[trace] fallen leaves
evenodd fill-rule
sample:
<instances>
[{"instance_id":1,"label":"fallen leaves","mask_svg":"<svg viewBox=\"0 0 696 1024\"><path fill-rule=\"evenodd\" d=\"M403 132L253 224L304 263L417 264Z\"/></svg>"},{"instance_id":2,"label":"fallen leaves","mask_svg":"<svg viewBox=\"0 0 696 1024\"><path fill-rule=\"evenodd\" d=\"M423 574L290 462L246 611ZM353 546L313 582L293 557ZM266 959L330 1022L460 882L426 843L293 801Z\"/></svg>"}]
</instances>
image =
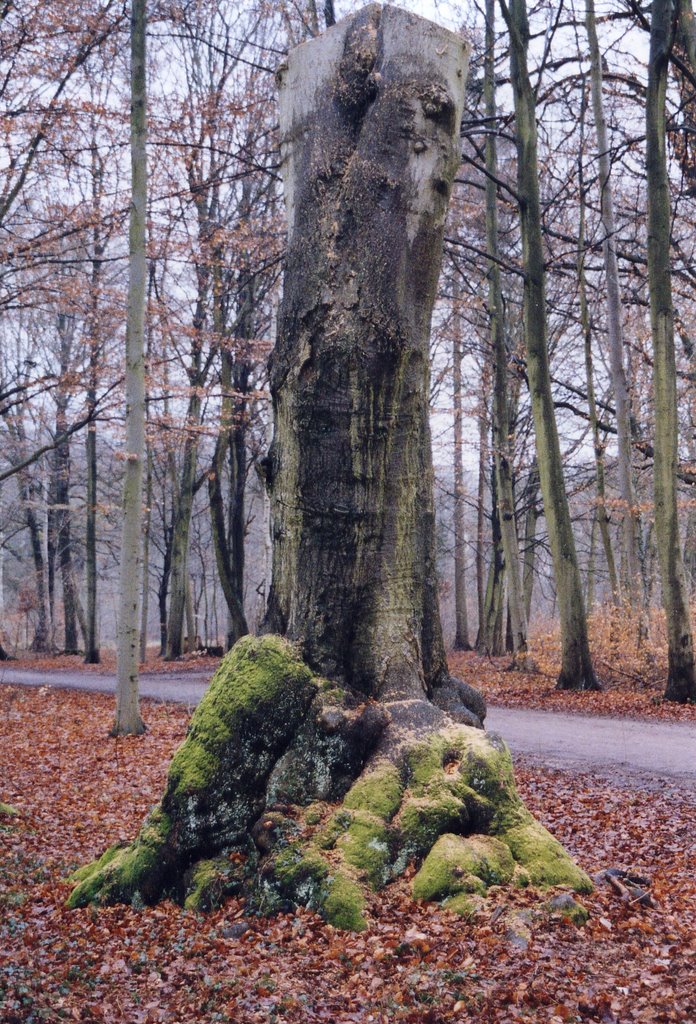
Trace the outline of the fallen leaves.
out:
<instances>
[{"instance_id":1,"label":"fallen leaves","mask_svg":"<svg viewBox=\"0 0 696 1024\"><path fill-rule=\"evenodd\" d=\"M595 777L558 772L521 758L517 781L531 809L568 846L591 873L618 866L629 875L648 879L658 910L632 905L606 884L582 900L592 915L584 928L535 913L542 902L535 891L499 888L484 912L470 922L411 900L407 877L399 880L372 901L370 929L358 935L336 931L305 910L269 919L248 916L242 901L231 900L219 911L203 918L167 902L153 908L118 907L67 911L67 873L114 842L132 838L150 806L159 798L170 754L184 735L188 717L182 707L149 704L146 736L116 740L107 737L113 711L110 698L82 693L28 691L1 687L0 696L0 799L20 809L20 816L0 819L0 1018L4 1024L33 1024L75 1020L99 1024L184 1022L384 1024L558 1022L681 1022L696 1020L696 970L695 795L662 782L649 793ZM516 948L506 936L512 914L532 914L528 947Z\"/></svg>"}]
</instances>

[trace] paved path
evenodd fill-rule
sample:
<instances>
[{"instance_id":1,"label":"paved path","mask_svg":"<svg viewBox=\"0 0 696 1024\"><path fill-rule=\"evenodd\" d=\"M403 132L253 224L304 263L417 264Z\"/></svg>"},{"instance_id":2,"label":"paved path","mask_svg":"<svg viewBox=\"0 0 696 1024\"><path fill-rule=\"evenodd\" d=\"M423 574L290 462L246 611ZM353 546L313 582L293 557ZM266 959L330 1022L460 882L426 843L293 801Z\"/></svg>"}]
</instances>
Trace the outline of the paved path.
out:
<instances>
[{"instance_id":1,"label":"paved path","mask_svg":"<svg viewBox=\"0 0 696 1024\"><path fill-rule=\"evenodd\" d=\"M486 722L487 727L502 734L514 754L524 754L551 766L562 768L590 769L623 778L628 775L644 779L672 781L696 789L696 730L692 725L661 722L563 714L545 711L491 707ZM68 671L39 672L0 664L0 684L38 686L45 685L96 692L113 693L115 688L115 675ZM209 673L200 670L186 673L142 674L140 695L159 700L169 700L191 705L197 704L207 685Z\"/></svg>"}]
</instances>

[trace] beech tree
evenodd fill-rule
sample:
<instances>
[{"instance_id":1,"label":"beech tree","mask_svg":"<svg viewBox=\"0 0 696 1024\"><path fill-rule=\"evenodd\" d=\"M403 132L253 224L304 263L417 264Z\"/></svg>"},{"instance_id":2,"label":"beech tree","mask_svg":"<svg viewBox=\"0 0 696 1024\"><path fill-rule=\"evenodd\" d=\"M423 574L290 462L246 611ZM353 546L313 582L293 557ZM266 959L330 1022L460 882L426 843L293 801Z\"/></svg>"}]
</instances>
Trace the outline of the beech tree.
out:
<instances>
[{"instance_id":1,"label":"beech tree","mask_svg":"<svg viewBox=\"0 0 696 1024\"><path fill-rule=\"evenodd\" d=\"M144 331L147 269L146 253L147 167L146 36L146 0L132 0L131 21L131 174L132 190L129 232L129 277L126 346L126 465L123 494L123 524L120 567L118 643L118 672L114 734L139 734L145 729L139 710L139 672L140 586L143 464L145 424L145 396Z\"/></svg>"},{"instance_id":2,"label":"beech tree","mask_svg":"<svg viewBox=\"0 0 696 1024\"><path fill-rule=\"evenodd\" d=\"M666 151L665 106L670 51L673 44L677 10L672 0L654 0L652 7L648 88L646 111L646 155L648 195L648 257L651 322L654 359L653 370L655 414L654 484L656 533L662 581L662 596L667 622L669 664L665 698L683 703L696 700L696 679L691 621L682 559L677 510L676 478L678 445L674 324L670 263L671 206Z\"/></svg>"},{"instance_id":3,"label":"beech tree","mask_svg":"<svg viewBox=\"0 0 696 1024\"><path fill-rule=\"evenodd\" d=\"M561 625L562 663L557 685L559 689L593 690L598 688L590 654L583 594L565 484L550 379L546 309L544 256L542 243L537 150L536 104L528 73L527 56L529 29L525 4L517 0L510 3L500 0L501 9L510 34L511 74L515 103L518 168L517 190L519 200L523 248L524 288L524 324L527 353L527 367L534 420L539 474L552 553Z\"/></svg>"},{"instance_id":4,"label":"beech tree","mask_svg":"<svg viewBox=\"0 0 696 1024\"><path fill-rule=\"evenodd\" d=\"M498 737L480 731L485 706L477 692L448 675L440 629L434 559L432 476L428 414L429 380L428 342L449 192L460 160L457 143L466 72L466 48L460 38L395 7L372 4L292 52L280 72L280 119L289 237L278 339L270 367L276 430L266 466L273 510L274 570L266 627L285 635L240 639L217 673L170 768L165 795L130 848L115 848L78 873L70 904L158 899L167 892L200 909L240 887L264 911L291 903L315 907L337 927L364 928L362 885L379 888L417 859L413 894L467 912L493 878L590 888L589 880L523 806L515 789L509 753ZM315 801L343 799L343 807L327 819ZM298 838L304 824L315 829L311 838Z\"/></svg>"}]
</instances>

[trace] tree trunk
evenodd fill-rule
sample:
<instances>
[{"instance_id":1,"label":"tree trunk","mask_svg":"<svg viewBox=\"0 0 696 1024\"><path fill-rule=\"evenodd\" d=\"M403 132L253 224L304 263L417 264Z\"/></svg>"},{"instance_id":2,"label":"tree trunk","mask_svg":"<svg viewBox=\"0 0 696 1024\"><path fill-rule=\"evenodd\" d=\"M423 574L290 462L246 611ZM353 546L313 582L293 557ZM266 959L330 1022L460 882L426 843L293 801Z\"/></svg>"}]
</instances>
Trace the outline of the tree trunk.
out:
<instances>
[{"instance_id":1,"label":"tree trunk","mask_svg":"<svg viewBox=\"0 0 696 1024\"><path fill-rule=\"evenodd\" d=\"M673 3L669 0L654 0L652 8L648 86L646 109L646 148L648 215L648 265L653 354L653 380L655 416L654 473L655 527L661 574L663 604L666 616L669 667L665 698L683 703L696 700L696 683L692 632L679 535L676 477L678 450L678 430L673 311L670 266L671 207L666 148L665 101L673 26Z\"/></svg>"},{"instance_id":2,"label":"tree trunk","mask_svg":"<svg viewBox=\"0 0 696 1024\"><path fill-rule=\"evenodd\" d=\"M495 133L489 130L486 137L486 230L488 261L488 310L494 366L494 388L493 443L495 462L499 524L505 563L512 642L513 666L524 670L532 667L527 659L527 621L521 573L512 478L513 450L510 412L508 405L508 361L500 270L498 259L497 156ZM495 0L486 0L486 39L484 69L485 113L488 123L493 124L496 116L495 76Z\"/></svg>"},{"instance_id":3,"label":"tree trunk","mask_svg":"<svg viewBox=\"0 0 696 1024\"><path fill-rule=\"evenodd\" d=\"M581 146L578 158L580 201L580 209L578 239L578 285L581 327L583 332L588 409L595 457L597 505L593 525L594 537L594 522L599 526L605 555L613 604L617 607L620 603L620 594L611 539L609 531L609 516L606 499L605 476L605 442L600 437L594 385L592 342L592 328L587 298L585 270L585 233L586 195L584 183Z\"/></svg>"},{"instance_id":4,"label":"tree trunk","mask_svg":"<svg viewBox=\"0 0 696 1024\"><path fill-rule=\"evenodd\" d=\"M91 418L87 426L86 445L86 530L85 553L86 588L86 619L85 664L96 664L100 662L97 610L97 492L98 475L97 452L97 424L93 417L97 400L97 389L102 348L100 336L100 301L102 270L102 259L105 247L102 237L99 217L95 217L95 222L92 231L92 243L93 247L90 288L90 311L89 315L87 408ZM95 142L91 149L91 171L92 199L95 210L99 210L103 184L103 167L99 159L97 146Z\"/></svg>"},{"instance_id":5,"label":"tree trunk","mask_svg":"<svg viewBox=\"0 0 696 1024\"><path fill-rule=\"evenodd\" d=\"M491 532L492 548L485 590L482 616L477 636L476 647L479 652L495 657L505 654L503 631L503 623L505 588L505 556L500 525L497 477L494 466L491 472Z\"/></svg>"},{"instance_id":6,"label":"tree trunk","mask_svg":"<svg viewBox=\"0 0 696 1024\"><path fill-rule=\"evenodd\" d=\"M444 900L453 911L472 912L472 894L483 895L492 880L589 887L589 881L522 805L516 793L509 754L501 740L456 722L425 697L445 680L433 569L427 374L427 340L448 194L457 164L456 142L465 76L465 49L460 39L395 7L370 6L292 53L283 74L281 121L291 235L281 330L272 373L277 428L268 465L274 505L275 576L269 617L287 628L294 643L276 636L242 638L224 660L171 764L165 794L130 848L114 848L78 874L71 905L173 896L201 910L240 889L255 908L266 912L298 905L311 906L338 928L365 928L365 889L379 889L414 861L421 865L411 885L416 898ZM457 692L483 713L482 699L461 683ZM299 656L300 649L323 674L319 678ZM344 799L340 810L315 803Z\"/></svg>"},{"instance_id":7,"label":"tree trunk","mask_svg":"<svg viewBox=\"0 0 696 1024\"><path fill-rule=\"evenodd\" d=\"M312 667L372 697L423 698L448 677L438 611L429 421L429 328L441 257L441 243L450 184L459 162L455 141L463 73L459 56L449 46L435 73L435 36L425 36L422 71L409 78L411 60L403 50L392 9L373 6L325 37L325 46L346 47L318 69L316 81L296 57L282 73L280 100L285 136L282 148L289 223L289 246L277 344L271 360L270 380L275 412L275 435L266 464L272 507L275 556L266 628L300 641L304 657ZM388 30L397 62L388 65L378 50ZM336 74L335 101L325 76Z\"/></svg>"},{"instance_id":8,"label":"tree trunk","mask_svg":"<svg viewBox=\"0 0 696 1024\"><path fill-rule=\"evenodd\" d=\"M453 510L454 530L454 548L455 650L470 650L467 605L466 574L466 537L464 515L463 429L462 392L462 324L461 311L459 307L461 290L456 279L453 290L453 380L454 444L453 448L454 466L454 506Z\"/></svg>"},{"instance_id":9,"label":"tree trunk","mask_svg":"<svg viewBox=\"0 0 696 1024\"><path fill-rule=\"evenodd\" d=\"M489 397L488 390L488 378L484 369L481 381L480 405L478 414L479 444L477 500L476 568L477 596L477 632L480 637L484 616L485 594L486 589L485 578L485 561L484 552L485 530L485 505L486 477L488 462L488 424L487 405Z\"/></svg>"},{"instance_id":10,"label":"tree trunk","mask_svg":"<svg viewBox=\"0 0 696 1024\"><path fill-rule=\"evenodd\" d=\"M221 355L221 386L222 396L219 433L217 438L208 485L212 532L217 568L228 612L227 646L231 647L242 636L249 632L244 610L244 546L245 514L247 398L249 375L248 367L238 367L236 376L233 353L224 345ZM253 309L252 286L248 284L241 296L236 336L242 356L253 335ZM220 274L217 268L214 274L214 310L215 328L219 335L223 335L223 329ZM226 454L229 459L229 522L226 522L222 486ZM249 279L248 267L239 273Z\"/></svg>"},{"instance_id":11,"label":"tree trunk","mask_svg":"<svg viewBox=\"0 0 696 1024\"><path fill-rule=\"evenodd\" d=\"M538 465L558 597L561 628L562 662L557 685L558 689L595 690L599 688L591 661L582 586L565 486L550 378L547 336L545 287L545 265L541 229L535 100L528 73L527 54L529 35L526 6L521 0L512 0L509 10L505 0L499 0L510 34L511 70L516 116L517 178L523 248L524 284L524 325L527 353L527 366L535 430Z\"/></svg>"},{"instance_id":12,"label":"tree trunk","mask_svg":"<svg viewBox=\"0 0 696 1024\"><path fill-rule=\"evenodd\" d=\"M534 460L528 476L524 491L525 523L523 555L523 584L526 614L528 623L530 621L535 568L536 544L536 525L540 514L538 506L539 478L536 460Z\"/></svg>"},{"instance_id":13,"label":"tree trunk","mask_svg":"<svg viewBox=\"0 0 696 1024\"><path fill-rule=\"evenodd\" d=\"M196 386L189 400L186 420L188 429L184 446L183 462L172 535L171 569L169 582L170 594L166 658L172 661L183 654L183 637L185 617L189 536L195 490L198 453L198 438L197 429L200 423L201 397Z\"/></svg>"},{"instance_id":14,"label":"tree trunk","mask_svg":"<svg viewBox=\"0 0 696 1024\"><path fill-rule=\"evenodd\" d=\"M131 156L132 190L130 213L128 312L126 342L126 457L123 496L123 519L120 566L116 712L113 735L142 733L145 728L139 709L139 607L140 601L143 461L145 442L145 368L144 361L145 307L147 274L146 251L147 178L146 132L147 121L146 96L146 0L132 0L131 19Z\"/></svg>"},{"instance_id":15,"label":"tree trunk","mask_svg":"<svg viewBox=\"0 0 696 1024\"><path fill-rule=\"evenodd\" d=\"M621 295L616 247L616 229L612 188L610 156L607 127L602 94L602 67L595 18L594 0L586 0L586 24L591 60L591 90L599 160L599 177L603 239L603 256L606 283L607 331L609 346L609 359L616 413L617 437L617 462L619 489L623 507L621 512L624 564L623 578L631 611L637 612L641 621L642 593L639 555L640 513L634 490L631 451L631 425L630 398L625 370Z\"/></svg>"}]
</instances>

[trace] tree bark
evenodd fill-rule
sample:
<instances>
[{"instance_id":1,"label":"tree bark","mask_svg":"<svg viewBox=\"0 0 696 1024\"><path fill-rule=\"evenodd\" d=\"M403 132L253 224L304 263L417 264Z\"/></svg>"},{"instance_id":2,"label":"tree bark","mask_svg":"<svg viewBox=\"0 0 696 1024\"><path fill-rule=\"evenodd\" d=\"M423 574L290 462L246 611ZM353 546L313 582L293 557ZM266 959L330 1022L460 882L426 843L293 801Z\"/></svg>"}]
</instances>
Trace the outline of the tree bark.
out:
<instances>
[{"instance_id":1,"label":"tree bark","mask_svg":"<svg viewBox=\"0 0 696 1024\"><path fill-rule=\"evenodd\" d=\"M523 584L526 615L529 623L531 613L535 568L536 546L536 525L540 514L538 506L539 480L537 464L535 459L529 472L524 491L525 522L523 554Z\"/></svg>"},{"instance_id":2,"label":"tree bark","mask_svg":"<svg viewBox=\"0 0 696 1024\"><path fill-rule=\"evenodd\" d=\"M655 525L668 639L668 677L664 698L682 703L696 700L696 682L692 631L679 534L676 477L678 450L678 434L674 324L670 266L671 205L666 147L665 102L670 54L675 26L673 0L654 0L652 7L648 85L646 108L646 150L648 213L648 264L653 356L653 382L655 415L654 478Z\"/></svg>"},{"instance_id":3,"label":"tree bark","mask_svg":"<svg viewBox=\"0 0 696 1024\"><path fill-rule=\"evenodd\" d=\"M271 360L270 378L276 431L266 465L272 504L274 543L273 577L266 628L298 640L307 662L316 669L374 697L424 697L448 677L438 609L429 424L429 329L440 264L444 222L451 183L459 163L456 141L464 82L463 47L448 43L441 58L435 51L440 35L426 31L417 59L405 49L394 8L371 5L324 36L325 57L312 78L297 49L280 76L282 148L289 226L289 245L277 344ZM380 48L394 48L388 61Z\"/></svg>"},{"instance_id":4,"label":"tree bark","mask_svg":"<svg viewBox=\"0 0 696 1024\"><path fill-rule=\"evenodd\" d=\"M528 73L527 54L529 35L526 6L521 0L512 0L509 7L504 0L499 0L510 34L511 70L516 118L517 178L523 250L524 284L524 324L527 352L527 366L535 430L538 465L558 597L561 627L562 663L557 685L558 689L595 690L599 688L591 661L582 586L566 493L550 378L547 336L545 287L545 265L541 229L535 100Z\"/></svg>"},{"instance_id":5,"label":"tree bark","mask_svg":"<svg viewBox=\"0 0 696 1024\"><path fill-rule=\"evenodd\" d=\"M132 186L129 233L129 276L126 345L126 457L123 496L123 520L120 565L116 713L112 731L114 735L143 733L145 727L139 711L139 607L140 603L143 457L145 445L145 306L147 273L146 250L147 178L146 39L146 0L132 0L131 21L131 161Z\"/></svg>"}]
</instances>

